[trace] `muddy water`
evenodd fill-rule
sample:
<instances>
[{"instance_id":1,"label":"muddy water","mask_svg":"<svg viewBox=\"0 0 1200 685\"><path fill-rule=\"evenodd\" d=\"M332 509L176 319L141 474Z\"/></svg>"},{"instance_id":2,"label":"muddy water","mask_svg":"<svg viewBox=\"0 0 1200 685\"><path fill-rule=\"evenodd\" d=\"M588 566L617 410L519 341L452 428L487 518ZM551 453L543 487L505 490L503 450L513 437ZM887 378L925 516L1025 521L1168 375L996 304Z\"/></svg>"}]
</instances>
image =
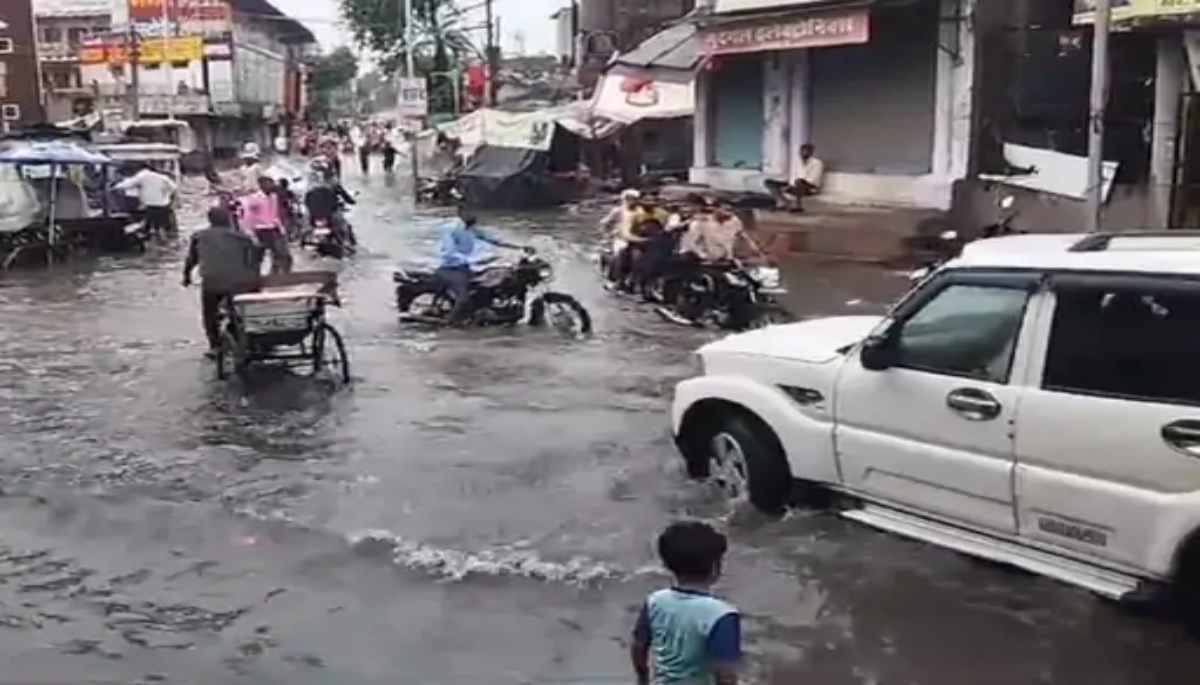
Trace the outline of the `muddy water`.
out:
<instances>
[{"instance_id":1,"label":"muddy water","mask_svg":"<svg viewBox=\"0 0 1200 685\"><path fill-rule=\"evenodd\" d=\"M180 245L163 245L144 258L112 258L8 275L0 283L0 483L0 682L629 683L623 645L643 594L665 582L654 561L652 536L674 516L700 516L725 527L734 543L720 589L743 609L751 683L1190 683L1197 646L1172 624L1134 617L1075 590L882 534L821 514L797 512L776 523L730 507L705 486L686 481L668 435L666 411L673 382L691 373L691 350L711 335L669 326L635 304L602 293L591 265L593 211L488 217L507 238L533 244L559 268L556 287L579 297L593 314L598 334L582 342L524 329L458 333L403 329L393 314L389 273L394 264L435 254L438 214L413 212L401 185L353 178L362 201L353 218L367 252L340 266L345 308L330 315L349 341L354 385L336 392L303 376L263 369L246 384L217 382L201 354L196 293L179 287ZM903 285L890 274L798 264L789 277L797 307L808 313L875 312Z\"/></svg>"}]
</instances>

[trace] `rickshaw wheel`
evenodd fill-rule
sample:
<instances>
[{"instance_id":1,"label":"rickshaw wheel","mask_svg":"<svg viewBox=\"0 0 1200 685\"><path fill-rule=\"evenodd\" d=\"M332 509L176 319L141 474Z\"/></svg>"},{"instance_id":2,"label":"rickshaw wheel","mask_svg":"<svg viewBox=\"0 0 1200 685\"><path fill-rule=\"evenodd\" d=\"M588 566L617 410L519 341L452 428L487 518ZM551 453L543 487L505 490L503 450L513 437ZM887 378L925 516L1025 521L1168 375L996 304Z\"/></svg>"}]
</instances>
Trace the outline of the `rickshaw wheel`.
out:
<instances>
[{"instance_id":1,"label":"rickshaw wheel","mask_svg":"<svg viewBox=\"0 0 1200 685\"><path fill-rule=\"evenodd\" d=\"M322 323L316 332L313 347L313 376L319 375L323 369L328 369L332 376L344 383L350 383L350 371L349 362L343 339L338 331L327 323Z\"/></svg>"},{"instance_id":2,"label":"rickshaw wheel","mask_svg":"<svg viewBox=\"0 0 1200 685\"><path fill-rule=\"evenodd\" d=\"M232 375L236 375L241 378L245 378L247 365L243 355L239 353L239 347L236 339L230 330L225 330L222 335L221 343L217 351L216 366L217 378L224 381Z\"/></svg>"}]
</instances>

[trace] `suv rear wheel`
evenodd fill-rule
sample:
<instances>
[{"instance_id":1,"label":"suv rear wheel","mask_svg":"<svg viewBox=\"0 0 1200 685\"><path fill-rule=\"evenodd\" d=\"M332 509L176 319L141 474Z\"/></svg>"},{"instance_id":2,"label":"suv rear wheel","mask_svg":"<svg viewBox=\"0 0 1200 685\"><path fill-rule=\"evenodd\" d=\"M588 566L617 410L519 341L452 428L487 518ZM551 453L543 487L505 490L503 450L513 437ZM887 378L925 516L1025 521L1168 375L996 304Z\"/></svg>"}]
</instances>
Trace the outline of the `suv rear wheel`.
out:
<instances>
[{"instance_id":1,"label":"suv rear wheel","mask_svg":"<svg viewBox=\"0 0 1200 685\"><path fill-rule=\"evenodd\" d=\"M749 497L752 504L761 511L773 514L781 513L788 501L792 479L784 454L776 438L769 428L752 417L730 412L722 412L712 421L698 422L687 437L691 446L689 457L689 471L693 476L706 477L719 486L731 498Z\"/></svg>"}]
</instances>

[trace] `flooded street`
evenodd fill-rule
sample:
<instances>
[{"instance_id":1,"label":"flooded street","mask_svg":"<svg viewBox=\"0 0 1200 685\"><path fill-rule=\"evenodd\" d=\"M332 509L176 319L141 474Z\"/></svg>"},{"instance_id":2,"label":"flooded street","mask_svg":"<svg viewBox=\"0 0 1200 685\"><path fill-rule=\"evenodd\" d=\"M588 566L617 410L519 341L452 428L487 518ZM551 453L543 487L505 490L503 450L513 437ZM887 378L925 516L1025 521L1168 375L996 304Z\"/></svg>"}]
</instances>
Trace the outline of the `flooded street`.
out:
<instances>
[{"instance_id":1,"label":"flooded street","mask_svg":"<svg viewBox=\"0 0 1200 685\"><path fill-rule=\"evenodd\" d=\"M258 367L247 384L218 382L203 352L197 291L180 287L182 244L157 247L144 257L118 257L4 275L0 285L0 520L0 683L422 683L435 684L630 683L626 641L644 594L670 581L658 569L652 540L666 523L683 515L708 519L728 532L732 546L718 590L743 610L748 683L779 683L1180 683L1194 681L1200 644L1174 624L1134 615L1073 588L886 534L825 514L798 511L772 522L732 508L707 486L687 481L670 437L667 411L674 382L693 373L691 350L715 335L669 325L644 306L605 294L592 264L595 216L566 210L483 218L503 236L535 246L557 269L555 288L577 296L594 316L596 335L579 342L538 330L432 331L398 325L390 275L396 263L435 257L442 213L413 210L403 184L351 174L346 185L362 194L352 219L365 250L339 267L344 308L329 315L348 343L353 386L336 391L307 377ZM904 287L902 279L872 269L798 266L789 277L794 304L806 314L877 312Z\"/></svg>"}]
</instances>

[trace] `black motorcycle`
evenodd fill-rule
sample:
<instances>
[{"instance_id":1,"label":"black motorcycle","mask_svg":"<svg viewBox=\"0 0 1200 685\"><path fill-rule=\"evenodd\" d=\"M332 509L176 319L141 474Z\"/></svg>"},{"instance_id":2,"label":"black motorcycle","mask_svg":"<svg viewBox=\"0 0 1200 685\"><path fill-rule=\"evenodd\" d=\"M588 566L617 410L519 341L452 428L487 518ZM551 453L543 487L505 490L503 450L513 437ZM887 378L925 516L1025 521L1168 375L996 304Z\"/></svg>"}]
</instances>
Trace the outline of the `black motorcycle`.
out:
<instances>
[{"instance_id":1,"label":"black motorcycle","mask_svg":"<svg viewBox=\"0 0 1200 685\"><path fill-rule=\"evenodd\" d=\"M312 247L318 256L339 259L352 255L356 252L356 243L353 237L352 228L343 214L341 218L343 230L339 231L335 227L335 221L333 217L323 216L311 216L310 227L301 235L299 243L301 247Z\"/></svg>"},{"instance_id":2,"label":"black motorcycle","mask_svg":"<svg viewBox=\"0 0 1200 685\"><path fill-rule=\"evenodd\" d=\"M486 267L474 273L467 296L469 300L465 323L476 326L514 325L526 319L526 310L528 305L528 323L533 326L549 325L572 335L586 335L592 331L591 317L585 308L572 296L542 289L553 277L553 269L549 263L534 254L525 254L516 264ZM400 269L394 272L397 306L404 321L437 325L446 325L455 303L435 270Z\"/></svg>"},{"instance_id":3,"label":"black motorcycle","mask_svg":"<svg viewBox=\"0 0 1200 685\"><path fill-rule=\"evenodd\" d=\"M668 320L676 323L698 326L713 325L725 330L740 331L759 328L792 321L792 315L775 299L787 292L781 283L779 270L772 266L746 266L736 261L718 264L700 264L676 275L677 281L668 283L664 305L658 307L659 314Z\"/></svg>"}]
</instances>

